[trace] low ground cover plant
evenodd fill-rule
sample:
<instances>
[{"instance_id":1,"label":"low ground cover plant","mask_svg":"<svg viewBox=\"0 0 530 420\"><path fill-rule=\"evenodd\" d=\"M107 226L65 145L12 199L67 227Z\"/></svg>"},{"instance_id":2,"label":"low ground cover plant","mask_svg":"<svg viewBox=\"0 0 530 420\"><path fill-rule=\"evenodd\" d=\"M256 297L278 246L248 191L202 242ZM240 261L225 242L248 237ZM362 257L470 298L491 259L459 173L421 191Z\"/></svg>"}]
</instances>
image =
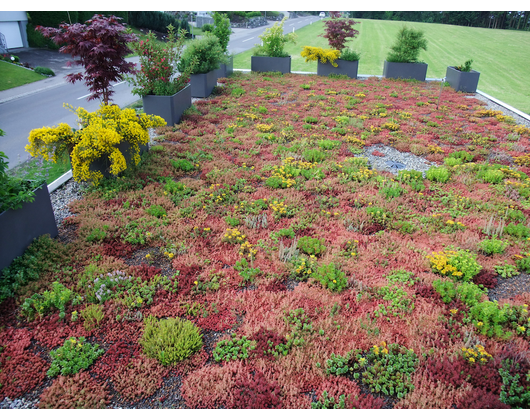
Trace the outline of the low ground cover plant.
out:
<instances>
[{"instance_id":1,"label":"low ground cover plant","mask_svg":"<svg viewBox=\"0 0 530 420\"><path fill-rule=\"evenodd\" d=\"M439 85L393 80L345 80L294 74L234 74L210 98L199 101L177 126L157 129L157 144L143 157L136 169L88 188L81 199L70 203L71 215L61 225L59 238L39 237L20 258L0 274L0 400L38 394L40 407L120 406L180 408L494 408L528 408L529 362L525 356L530 338L529 294L520 274L530 272L530 254L528 218L530 206L529 133L515 123L483 108L480 102L445 87L437 110ZM385 160L383 144L427 162L422 171L407 166L391 173L374 164ZM76 397L76 389L86 389L86 398ZM54 382L45 378L53 363Z\"/></svg>"}]
</instances>

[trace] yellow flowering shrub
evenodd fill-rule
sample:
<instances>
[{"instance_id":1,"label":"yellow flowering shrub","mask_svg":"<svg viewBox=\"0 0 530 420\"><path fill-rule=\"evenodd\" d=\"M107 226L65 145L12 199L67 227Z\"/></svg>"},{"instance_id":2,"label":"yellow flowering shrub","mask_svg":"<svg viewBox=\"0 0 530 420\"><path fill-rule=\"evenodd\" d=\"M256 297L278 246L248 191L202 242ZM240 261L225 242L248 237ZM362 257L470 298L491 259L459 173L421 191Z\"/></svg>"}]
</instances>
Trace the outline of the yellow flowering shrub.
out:
<instances>
[{"instance_id":1,"label":"yellow flowering shrub","mask_svg":"<svg viewBox=\"0 0 530 420\"><path fill-rule=\"evenodd\" d=\"M315 61L319 60L323 63L329 62L335 67L339 66L335 62L340 56L340 51L331 49L325 49L317 47L304 46L300 56L304 57L306 62L311 61Z\"/></svg>"},{"instance_id":2,"label":"yellow flowering shrub","mask_svg":"<svg viewBox=\"0 0 530 420\"><path fill-rule=\"evenodd\" d=\"M46 127L32 130L29 137L29 144L24 148L34 157L43 157L45 160L57 163L57 160L65 151L70 153L73 148L73 131L69 125L65 123L60 123L58 127L54 127L50 128Z\"/></svg>"},{"instance_id":3,"label":"yellow flowering shrub","mask_svg":"<svg viewBox=\"0 0 530 420\"><path fill-rule=\"evenodd\" d=\"M131 109L121 110L117 105L102 105L96 112L89 112L80 107L74 111L72 106L68 106L77 116L81 129L74 132L67 124L62 123L57 127L36 129L31 131L26 149L34 157L42 156L44 159L56 162L57 158L66 150L70 154L73 176L76 181L91 181L97 184L103 177L101 171L90 170L90 166L93 162L102 157L108 157L110 164L109 172L115 176L127 168L126 158L117 146L126 141L130 145L132 163L136 165L140 162L140 145L148 144L149 138L148 128L159 127L166 124L162 117L151 115L136 115L135 111Z\"/></svg>"}]
</instances>

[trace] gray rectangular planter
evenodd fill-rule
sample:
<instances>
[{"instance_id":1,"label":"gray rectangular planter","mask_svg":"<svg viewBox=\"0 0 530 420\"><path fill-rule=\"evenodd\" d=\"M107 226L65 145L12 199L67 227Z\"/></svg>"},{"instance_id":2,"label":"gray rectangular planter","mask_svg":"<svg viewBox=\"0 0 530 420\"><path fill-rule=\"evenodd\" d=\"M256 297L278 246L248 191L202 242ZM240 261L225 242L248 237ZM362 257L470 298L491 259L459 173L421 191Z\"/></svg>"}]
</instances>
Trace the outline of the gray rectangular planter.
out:
<instances>
[{"instance_id":1,"label":"gray rectangular planter","mask_svg":"<svg viewBox=\"0 0 530 420\"><path fill-rule=\"evenodd\" d=\"M211 95L214 88L217 84L217 81L219 69L218 69L202 74L193 74L190 76L191 92L191 96L197 98L205 98Z\"/></svg>"},{"instance_id":2,"label":"gray rectangular planter","mask_svg":"<svg viewBox=\"0 0 530 420\"><path fill-rule=\"evenodd\" d=\"M108 155L105 155L98 158L91 163L89 167L89 171L100 171L104 178L110 178L114 176L110 171L111 162ZM134 163L132 158L133 154L132 147L130 143L125 141L117 145L117 149L122 153L125 159L128 169ZM140 156L149 150L149 145L147 144L145 145L139 144Z\"/></svg>"},{"instance_id":3,"label":"gray rectangular planter","mask_svg":"<svg viewBox=\"0 0 530 420\"><path fill-rule=\"evenodd\" d=\"M291 72L291 57L273 57L251 56L251 71L260 72L280 72L284 74Z\"/></svg>"},{"instance_id":4,"label":"gray rectangular planter","mask_svg":"<svg viewBox=\"0 0 530 420\"><path fill-rule=\"evenodd\" d=\"M0 270L10 265L15 258L21 256L34 239L47 233L52 237L56 237L58 232L50 197L45 183L41 188L34 190L35 194L34 201L24 203L22 208L18 209L8 209L0 214Z\"/></svg>"},{"instance_id":5,"label":"gray rectangular planter","mask_svg":"<svg viewBox=\"0 0 530 420\"><path fill-rule=\"evenodd\" d=\"M350 61L338 59L334 62L339 66L335 67L329 62L323 63L319 60L317 62L317 75L323 76L327 76L331 74L346 75L353 79L357 79L358 67L359 61Z\"/></svg>"},{"instance_id":6,"label":"gray rectangular planter","mask_svg":"<svg viewBox=\"0 0 530 420\"><path fill-rule=\"evenodd\" d=\"M477 88L480 74L479 72L472 70L469 72L463 72L458 70L452 66L448 66L446 73L446 82L448 82L455 91L460 91L470 93L475 93Z\"/></svg>"},{"instance_id":7,"label":"gray rectangular planter","mask_svg":"<svg viewBox=\"0 0 530 420\"><path fill-rule=\"evenodd\" d=\"M218 71L218 78L227 77L233 74L233 56L229 56L229 63L227 64L220 64L220 68Z\"/></svg>"},{"instance_id":8,"label":"gray rectangular planter","mask_svg":"<svg viewBox=\"0 0 530 420\"><path fill-rule=\"evenodd\" d=\"M397 78L406 79L415 79L421 81L425 81L426 77L427 69L428 65L425 63L406 63L388 62L385 60L384 62L383 77L388 78L399 79Z\"/></svg>"},{"instance_id":9,"label":"gray rectangular planter","mask_svg":"<svg viewBox=\"0 0 530 420\"><path fill-rule=\"evenodd\" d=\"M143 97L143 102L144 112L147 114L157 115L161 117L165 120L167 125L172 126L179 123L183 112L191 106L191 86L188 84L184 89L171 96L148 95Z\"/></svg>"}]
</instances>

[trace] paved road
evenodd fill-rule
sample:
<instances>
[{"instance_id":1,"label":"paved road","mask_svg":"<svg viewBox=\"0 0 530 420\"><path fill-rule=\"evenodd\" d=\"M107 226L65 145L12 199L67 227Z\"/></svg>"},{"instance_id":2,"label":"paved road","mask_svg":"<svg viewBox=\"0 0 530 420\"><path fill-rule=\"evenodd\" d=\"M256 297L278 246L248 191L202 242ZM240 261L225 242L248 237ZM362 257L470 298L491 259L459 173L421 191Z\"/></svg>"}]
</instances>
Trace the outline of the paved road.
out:
<instances>
[{"instance_id":1,"label":"paved road","mask_svg":"<svg viewBox=\"0 0 530 420\"><path fill-rule=\"evenodd\" d=\"M100 104L98 100L89 102L85 99L89 94L87 88L80 82L72 85L64 80L64 75L77 70L67 68L66 63L71 57L46 50L22 49L13 53L20 56L22 62L28 61L33 67L39 65L52 68L58 76L5 91L0 92L0 127L5 131L6 135L0 138L0 148L9 158L10 169L31 157L24 149L31 129L57 125L62 122L76 128L76 115L62 106L65 102L75 107L82 107L91 112L97 110ZM228 48L229 52L236 54L252 48L261 41L258 37L266 27L260 27L253 29L234 29ZM131 93L131 88L125 81L114 86L115 92L112 98L112 102L122 107L130 104L140 98ZM318 20L317 16L294 18L286 21L284 27L284 32L291 32ZM128 61L137 62L137 58L132 58ZM274 22L269 22L268 28L273 26Z\"/></svg>"}]
</instances>

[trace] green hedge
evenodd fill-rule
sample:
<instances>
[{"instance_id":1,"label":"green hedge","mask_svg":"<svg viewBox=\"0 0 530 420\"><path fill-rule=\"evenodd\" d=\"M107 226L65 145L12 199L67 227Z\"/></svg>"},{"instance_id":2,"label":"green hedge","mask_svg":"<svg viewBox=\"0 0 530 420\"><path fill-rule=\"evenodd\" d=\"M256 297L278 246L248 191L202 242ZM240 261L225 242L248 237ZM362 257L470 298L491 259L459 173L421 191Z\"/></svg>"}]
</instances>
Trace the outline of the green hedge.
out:
<instances>
[{"instance_id":1,"label":"green hedge","mask_svg":"<svg viewBox=\"0 0 530 420\"><path fill-rule=\"evenodd\" d=\"M36 48L47 48L57 50L59 47L52 41L46 38L34 29L38 25L46 27L54 27L58 28L61 23L84 23L96 14L101 14L107 16L114 15L123 19L121 22L125 24L128 23L129 16L129 12L125 11L75 11L71 12L55 11L32 11L28 12L28 24L26 28L29 46Z\"/></svg>"},{"instance_id":2,"label":"green hedge","mask_svg":"<svg viewBox=\"0 0 530 420\"><path fill-rule=\"evenodd\" d=\"M167 26L170 24L174 26L178 31L179 27L179 23L177 19L173 16L169 14L161 12L155 11L130 11L129 14L129 21L130 25L135 27L142 28L150 29L155 31L167 33Z\"/></svg>"}]
</instances>

